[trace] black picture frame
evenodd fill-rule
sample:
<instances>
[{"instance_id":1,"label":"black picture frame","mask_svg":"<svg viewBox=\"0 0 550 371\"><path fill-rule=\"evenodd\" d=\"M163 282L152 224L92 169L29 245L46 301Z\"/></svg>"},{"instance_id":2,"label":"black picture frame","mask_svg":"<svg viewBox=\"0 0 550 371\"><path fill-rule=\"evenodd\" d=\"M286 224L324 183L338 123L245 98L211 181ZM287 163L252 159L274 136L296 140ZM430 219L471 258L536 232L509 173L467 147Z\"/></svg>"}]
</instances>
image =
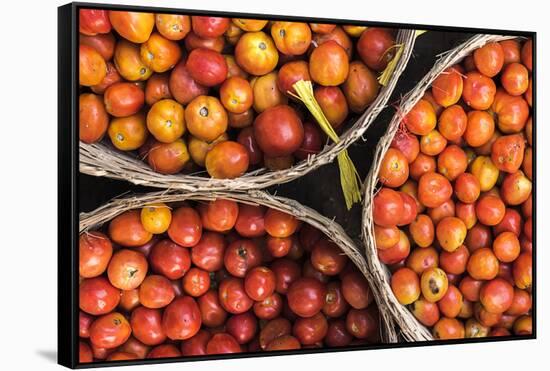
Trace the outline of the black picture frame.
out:
<instances>
[{"instance_id":1,"label":"black picture frame","mask_svg":"<svg viewBox=\"0 0 550 371\"><path fill-rule=\"evenodd\" d=\"M275 19L279 20L376 26L396 28L411 28L432 31L502 34L532 38L534 58L532 75L533 81L533 99L537 108L537 80L536 76L537 56L537 33L532 31L452 27L440 25L427 25L407 23L398 23L276 15L256 14L142 6L74 2L58 7L58 301L58 363L71 369L131 365L167 363L222 359L226 359L334 352L357 350L381 349L458 344L471 344L502 341L519 341L537 339L537 251L536 247L537 213L537 183L533 182L533 256L534 265L533 270L532 305L533 331L531 335L519 337L515 336L452 340L439 340L390 344L374 344L333 348L322 348L287 351L248 353L123 361L105 361L82 364L78 362L78 319L79 315L78 294L79 275L78 270L79 173L78 162L78 91L79 91L77 54L78 48L78 11L83 8L88 9L122 10L161 13L181 13L191 15L205 15L229 17ZM533 129L534 152L533 167L534 180L537 176L537 124ZM532 118L536 122L537 112L534 108Z\"/></svg>"}]
</instances>

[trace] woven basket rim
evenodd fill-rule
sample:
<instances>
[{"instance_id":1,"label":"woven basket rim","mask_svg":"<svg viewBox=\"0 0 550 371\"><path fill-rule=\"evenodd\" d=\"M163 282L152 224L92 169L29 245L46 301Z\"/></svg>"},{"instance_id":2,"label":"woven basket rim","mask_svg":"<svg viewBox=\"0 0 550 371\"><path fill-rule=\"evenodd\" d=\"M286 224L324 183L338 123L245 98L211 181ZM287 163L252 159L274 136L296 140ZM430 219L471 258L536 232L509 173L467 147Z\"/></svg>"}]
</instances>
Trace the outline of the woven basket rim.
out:
<instances>
[{"instance_id":1,"label":"woven basket rim","mask_svg":"<svg viewBox=\"0 0 550 371\"><path fill-rule=\"evenodd\" d=\"M393 293L390 286L390 274L388 269L378 258L374 236L374 225L372 217L372 199L378 188L378 177L381 163L398 129L402 119L423 96L426 90L429 89L434 80L446 69L460 62L478 48L488 43L518 38L515 36L509 36L478 34L452 49L440 55L432 68L415 87L403 96L396 111L389 124L386 132L382 137L376 147L373 162L364 183L364 197L362 215L362 236L367 264L373 277L373 285L377 291L376 296L382 298L386 307L400 331L400 335L407 341L419 341L434 340L431 332L417 320L409 309L398 302Z\"/></svg>"},{"instance_id":2,"label":"woven basket rim","mask_svg":"<svg viewBox=\"0 0 550 371\"><path fill-rule=\"evenodd\" d=\"M118 215L128 210L139 208L152 203L170 203L188 200L197 201L209 201L217 199L224 199L231 200L241 203L263 205L293 215L298 219L318 229L326 236L336 243L367 279L372 291L371 277L368 270L362 250L347 234L337 222L322 215L313 209L302 204L292 199L272 195L264 191L258 190L252 190L248 192L225 191L215 192L195 192L191 193L171 191L162 191L130 195L110 200L102 206L90 212L79 214L79 234L98 228ZM384 342L391 343L398 341L394 324L390 317L386 315L386 311L379 307L380 317L380 322L379 326L381 338ZM376 303L383 302L375 296Z\"/></svg>"},{"instance_id":3,"label":"woven basket rim","mask_svg":"<svg viewBox=\"0 0 550 371\"><path fill-rule=\"evenodd\" d=\"M339 142L328 145L319 153L299 162L289 169L274 171L261 169L249 172L242 176L234 179L217 179L195 175L176 174L172 175L166 175L155 172L144 162L102 143L90 144L79 142L79 172L94 176L99 176L128 181L134 184L166 189L178 189L192 192L200 190L209 190L214 191L263 189L278 184L289 182L333 161L339 153L346 149L363 135L386 105L393 92L399 78L406 67L413 50L416 31L411 29L399 29L396 39L396 44L403 45L403 51L387 84L381 88L378 95L374 101L360 117L342 135Z\"/></svg>"}]
</instances>

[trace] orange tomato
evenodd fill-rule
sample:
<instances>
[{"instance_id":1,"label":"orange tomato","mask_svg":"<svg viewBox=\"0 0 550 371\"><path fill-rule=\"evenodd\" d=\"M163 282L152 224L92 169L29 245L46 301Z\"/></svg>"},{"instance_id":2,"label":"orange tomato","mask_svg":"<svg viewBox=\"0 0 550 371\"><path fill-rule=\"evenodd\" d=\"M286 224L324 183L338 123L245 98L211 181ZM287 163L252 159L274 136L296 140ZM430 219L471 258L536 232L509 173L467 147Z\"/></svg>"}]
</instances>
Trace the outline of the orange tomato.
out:
<instances>
[{"instance_id":1,"label":"orange tomato","mask_svg":"<svg viewBox=\"0 0 550 371\"><path fill-rule=\"evenodd\" d=\"M166 204L162 203L154 203L146 206L142 208L140 215L141 222L145 230L151 233L155 234L159 234L163 233L167 231L170 224L172 218L171 214L171 210Z\"/></svg>"},{"instance_id":2,"label":"orange tomato","mask_svg":"<svg viewBox=\"0 0 550 371\"><path fill-rule=\"evenodd\" d=\"M277 79L277 72L273 71L265 75L256 77L251 81L251 85L253 92L253 107L256 112L260 113L270 108L280 105L287 104L288 100L285 94L278 88Z\"/></svg>"},{"instance_id":3,"label":"orange tomato","mask_svg":"<svg viewBox=\"0 0 550 371\"><path fill-rule=\"evenodd\" d=\"M431 92L436 103L444 107L448 107L457 103L461 99L463 88L463 82L462 77L455 67L449 67L436 78L432 84Z\"/></svg>"},{"instance_id":4,"label":"orange tomato","mask_svg":"<svg viewBox=\"0 0 550 371\"><path fill-rule=\"evenodd\" d=\"M153 72L142 60L140 54L140 47L137 45L121 39L117 44L115 49L114 62L117 70L123 78L129 81L144 81L148 79Z\"/></svg>"},{"instance_id":5,"label":"orange tomato","mask_svg":"<svg viewBox=\"0 0 550 371\"><path fill-rule=\"evenodd\" d=\"M228 119L226 111L220 102L216 97L202 95L196 98L191 101L186 108L185 113L185 122L190 133L199 139L209 142L217 138L226 131L228 123Z\"/></svg>"},{"instance_id":6,"label":"orange tomato","mask_svg":"<svg viewBox=\"0 0 550 371\"><path fill-rule=\"evenodd\" d=\"M227 110L232 113L244 113L252 106L254 97L252 89L248 81L240 77L231 77L224 82L220 88L220 101Z\"/></svg>"},{"instance_id":7,"label":"orange tomato","mask_svg":"<svg viewBox=\"0 0 550 371\"><path fill-rule=\"evenodd\" d=\"M159 141L165 143L170 143L181 137L185 131L184 110L182 105L171 99L163 99L153 104L147 115L147 127L150 133Z\"/></svg>"},{"instance_id":8,"label":"orange tomato","mask_svg":"<svg viewBox=\"0 0 550 371\"><path fill-rule=\"evenodd\" d=\"M251 32L255 32L260 31L267 25L268 21L266 20L253 19L239 18L234 18L233 17L232 22L244 31Z\"/></svg>"},{"instance_id":9,"label":"orange tomato","mask_svg":"<svg viewBox=\"0 0 550 371\"><path fill-rule=\"evenodd\" d=\"M465 76L462 97L467 105L476 110L486 110L491 107L496 93L496 85L492 79L477 72L468 72Z\"/></svg>"},{"instance_id":10,"label":"orange tomato","mask_svg":"<svg viewBox=\"0 0 550 371\"><path fill-rule=\"evenodd\" d=\"M162 36L170 40L176 41L181 40L190 32L191 28L191 24L190 17L186 15L166 14L159 13L155 15L155 24L158 31Z\"/></svg>"},{"instance_id":11,"label":"orange tomato","mask_svg":"<svg viewBox=\"0 0 550 371\"><path fill-rule=\"evenodd\" d=\"M217 144L206 154L205 163L206 170L211 177L221 179L232 179L243 175L247 171L249 164L249 156L245 147L239 143L232 141L224 141Z\"/></svg>"},{"instance_id":12,"label":"orange tomato","mask_svg":"<svg viewBox=\"0 0 550 371\"><path fill-rule=\"evenodd\" d=\"M85 93L80 95L79 100L79 139L86 143L94 143L100 141L106 132L109 124L109 117L107 113L102 99L97 95L90 93Z\"/></svg>"},{"instance_id":13,"label":"orange tomato","mask_svg":"<svg viewBox=\"0 0 550 371\"><path fill-rule=\"evenodd\" d=\"M432 131L436 126L437 120L434 108L433 107L430 102L422 98L405 116L403 119L404 124L411 133L418 135L426 135Z\"/></svg>"},{"instance_id":14,"label":"orange tomato","mask_svg":"<svg viewBox=\"0 0 550 371\"><path fill-rule=\"evenodd\" d=\"M148 40L155 25L155 17L153 13L141 12L115 11L109 11L109 18L113 28L117 31L120 36L134 43L142 44Z\"/></svg>"},{"instance_id":15,"label":"orange tomato","mask_svg":"<svg viewBox=\"0 0 550 371\"><path fill-rule=\"evenodd\" d=\"M381 163L378 177L379 177L380 182L386 186L394 188L399 187L405 183L409 175L409 169L407 160L403 154L398 150L393 148L389 148L384 157Z\"/></svg>"},{"instance_id":16,"label":"orange tomato","mask_svg":"<svg viewBox=\"0 0 550 371\"><path fill-rule=\"evenodd\" d=\"M263 32L259 31L257 32L247 32L240 38L235 48L235 58L240 67L248 73L258 76L264 75L274 70L277 65L279 57L276 46L271 38Z\"/></svg>"},{"instance_id":17,"label":"orange tomato","mask_svg":"<svg viewBox=\"0 0 550 371\"><path fill-rule=\"evenodd\" d=\"M495 129L495 125L493 117L487 111L470 111L468 114L468 120L467 127L464 133L464 139L471 147L478 147L488 142L491 138Z\"/></svg>"},{"instance_id":18,"label":"orange tomato","mask_svg":"<svg viewBox=\"0 0 550 371\"><path fill-rule=\"evenodd\" d=\"M108 134L114 146L119 150L126 151L136 150L144 144L148 135L145 116L141 113L138 113L131 116L112 119L109 125Z\"/></svg>"},{"instance_id":19,"label":"orange tomato","mask_svg":"<svg viewBox=\"0 0 550 371\"><path fill-rule=\"evenodd\" d=\"M141 59L149 68L155 72L161 73L173 68L180 59L181 57L181 48L177 43L164 37L161 34L154 32L145 43L141 44L140 53Z\"/></svg>"},{"instance_id":20,"label":"orange tomato","mask_svg":"<svg viewBox=\"0 0 550 371\"><path fill-rule=\"evenodd\" d=\"M101 54L91 47L86 45L79 45L79 84L85 86L91 86L100 84L107 74L107 68L106 63Z\"/></svg>"},{"instance_id":21,"label":"orange tomato","mask_svg":"<svg viewBox=\"0 0 550 371\"><path fill-rule=\"evenodd\" d=\"M493 42L494 43L489 43L480 48L475 50L473 55L476 68L483 74L488 77L493 77L497 75L501 70L504 64L504 53L502 47L499 43Z\"/></svg>"},{"instance_id":22,"label":"orange tomato","mask_svg":"<svg viewBox=\"0 0 550 371\"><path fill-rule=\"evenodd\" d=\"M271 27L271 35L278 50L285 55L300 55L305 53L310 46L312 35L308 24L299 22L291 22L275 21Z\"/></svg>"},{"instance_id":23,"label":"orange tomato","mask_svg":"<svg viewBox=\"0 0 550 371\"><path fill-rule=\"evenodd\" d=\"M324 86L336 86L345 82L349 72L349 58L344 49L336 42L332 40L329 40L314 49L310 56L309 63L309 70L312 80Z\"/></svg>"}]
</instances>

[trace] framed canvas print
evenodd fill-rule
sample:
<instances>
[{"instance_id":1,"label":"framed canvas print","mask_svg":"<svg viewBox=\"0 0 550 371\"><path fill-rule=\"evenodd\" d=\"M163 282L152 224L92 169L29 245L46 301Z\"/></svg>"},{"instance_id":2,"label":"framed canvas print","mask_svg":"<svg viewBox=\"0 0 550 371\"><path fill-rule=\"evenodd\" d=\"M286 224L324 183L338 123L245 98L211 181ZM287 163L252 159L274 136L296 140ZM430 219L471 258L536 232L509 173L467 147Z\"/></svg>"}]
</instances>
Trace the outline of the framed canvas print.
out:
<instances>
[{"instance_id":1,"label":"framed canvas print","mask_svg":"<svg viewBox=\"0 0 550 371\"><path fill-rule=\"evenodd\" d=\"M58 8L59 65L59 160L58 343L59 364L72 368L187 361L529 339L536 338L536 164L536 33L513 30L492 30L387 23L382 20L347 20L100 4L70 3Z\"/></svg>"}]
</instances>

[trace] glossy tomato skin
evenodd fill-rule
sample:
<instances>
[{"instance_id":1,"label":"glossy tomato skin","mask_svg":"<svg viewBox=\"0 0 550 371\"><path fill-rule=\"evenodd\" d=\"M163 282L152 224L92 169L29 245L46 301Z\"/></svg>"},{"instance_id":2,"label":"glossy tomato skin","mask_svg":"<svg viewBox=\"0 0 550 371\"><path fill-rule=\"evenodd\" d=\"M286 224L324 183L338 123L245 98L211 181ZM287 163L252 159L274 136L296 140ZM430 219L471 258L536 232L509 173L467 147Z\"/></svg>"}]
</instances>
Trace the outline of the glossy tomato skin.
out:
<instances>
[{"instance_id":1,"label":"glossy tomato skin","mask_svg":"<svg viewBox=\"0 0 550 371\"><path fill-rule=\"evenodd\" d=\"M96 94L103 94L109 86L122 80L122 78L117 70L115 66L112 62L107 62L106 67L107 70L106 75L100 83L90 87L92 91Z\"/></svg>"},{"instance_id":2,"label":"glossy tomato skin","mask_svg":"<svg viewBox=\"0 0 550 371\"><path fill-rule=\"evenodd\" d=\"M94 315L98 315L107 314L118 306L120 299L120 291L112 285L109 282L105 277L96 277L94 278L85 279L79 286L79 305L80 309L89 314Z\"/></svg>"},{"instance_id":3,"label":"glossy tomato skin","mask_svg":"<svg viewBox=\"0 0 550 371\"><path fill-rule=\"evenodd\" d=\"M368 27L361 35L357 44L358 53L365 64L369 67L379 72L385 69L388 63L393 59L394 53L393 47L395 43L395 40L390 30L382 28Z\"/></svg>"},{"instance_id":4,"label":"glossy tomato skin","mask_svg":"<svg viewBox=\"0 0 550 371\"><path fill-rule=\"evenodd\" d=\"M113 286L123 290L129 290L137 288L143 281L148 271L148 264L147 260L143 254L139 252L127 249L121 249L116 252L111 259L107 269L107 273L109 280Z\"/></svg>"},{"instance_id":5,"label":"glossy tomato skin","mask_svg":"<svg viewBox=\"0 0 550 371\"><path fill-rule=\"evenodd\" d=\"M358 270L354 270L342 276L342 294L346 302L348 302L354 309L363 309L369 306L373 301L374 297L366 279Z\"/></svg>"},{"instance_id":6,"label":"glossy tomato skin","mask_svg":"<svg viewBox=\"0 0 550 371\"><path fill-rule=\"evenodd\" d=\"M361 113L374 101L378 94L380 86L375 74L366 65L359 61L354 61L350 63L348 76L342 87L342 89L349 105L350 110L355 113Z\"/></svg>"},{"instance_id":7,"label":"glossy tomato skin","mask_svg":"<svg viewBox=\"0 0 550 371\"><path fill-rule=\"evenodd\" d=\"M224 34L229 27L230 22L230 18L218 17L191 16L191 19L193 32L194 32L199 36L205 38L211 38L220 36Z\"/></svg>"},{"instance_id":8,"label":"glossy tomato skin","mask_svg":"<svg viewBox=\"0 0 550 371\"><path fill-rule=\"evenodd\" d=\"M149 258L152 269L156 272L172 280L179 279L184 276L189 269L191 264L191 258L188 249L184 248L173 242L167 239L158 242L152 249Z\"/></svg>"},{"instance_id":9,"label":"glossy tomato skin","mask_svg":"<svg viewBox=\"0 0 550 371\"><path fill-rule=\"evenodd\" d=\"M309 74L309 66L307 62L300 60L295 61L291 61L284 64L279 70L277 74L277 86L280 91L285 94L289 96L289 92L296 93L293 86L295 83L301 80L307 81L311 81L311 78Z\"/></svg>"},{"instance_id":10,"label":"glossy tomato skin","mask_svg":"<svg viewBox=\"0 0 550 371\"><path fill-rule=\"evenodd\" d=\"M269 157L279 157L291 154L301 147L304 136L304 131L302 122L294 109L286 105L280 105L270 108L261 113L254 121L254 136L261 150Z\"/></svg>"},{"instance_id":11,"label":"glossy tomato skin","mask_svg":"<svg viewBox=\"0 0 550 371\"><path fill-rule=\"evenodd\" d=\"M81 94L79 98L79 139L86 143L94 143L100 141L106 133L108 127L109 121L108 115L103 102L100 97L94 94Z\"/></svg>"},{"instance_id":12,"label":"glossy tomato skin","mask_svg":"<svg viewBox=\"0 0 550 371\"><path fill-rule=\"evenodd\" d=\"M464 82L463 92L462 96L465 103L473 109L478 110L485 110L489 108L493 102L496 92L496 85L492 79L477 72L469 72L465 75Z\"/></svg>"},{"instance_id":13,"label":"glossy tomato skin","mask_svg":"<svg viewBox=\"0 0 550 371\"><path fill-rule=\"evenodd\" d=\"M392 274L391 281L391 287L394 294L399 302L403 305L407 305L412 303L416 301L420 297L421 291L420 285L420 281L417 274L411 269L407 268L401 268Z\"/></svg>"},{"instance_id":14,"label":"glossy tomato skin","mask_svg":"<svg viewBox=\"0 0 550 371\"><path fill-rule=\"evenodd\" d=\"M166 339L166 335L162 327L162 312L158 309L152 309L144 307L139 307L132 311L132 314L130 318L130 322L133 336L141 342L146 345L152 346L162 344Z\"/></svg>"},{"instance_id":15,"label":"glossy tomato skin","mask_svg":"<svg viewBox=\"0 0 550 371\"><path fill-rule=\"evenodd\" d=\"M323 274L333 276L339 274L345 267L348 261L347 257L346 257L335 243L327 239L322 238L318 241L312 251L310 259L312 266Z\"/></svg>"},{"instance_id":16,"label":"glossy tomato skin","mask_svg":"<svg viewBox=\"0 0 550 371\"><path fill-rule=\"evenodd\" d=\"M206 203L202 203L198 205L198 210L201 217L201 221L204 229L216 232L225 232L231 230L235 224L238 216L239 208L238 204L234 201L221 199L219 199Z\"/></svg>"},{"instance_id":17,"label":"glossy tomato skin","mask_svg":"<svg viewBox=\"0 0 550 371\"><path fill-rule=\"evenodd\" d=\"M197 97L208 93L208 87L202 85L192 78L186 66L186 61L182 60L175 66L170 75L169 82L169 89L175 100L182 104L186 105L187 104Z\"/></svg>"},{"instance_id":18,"label":"glossy tomato skin","mask_svg":"<svg viewBox=\"0 0 550 371\"><path fill-rule=\"evenodd\" d=\"M181 342L181 352L183 356L189 356L206 355L206 348L207 344L211 337L211 334L206 330L202 329L192 337L186 340Z\"/></svg>"},{"instance_id":19,"label":"glossy tomato skin","mask_svg":"<svg viewBox=\"0 0 550 371\"><path fill-rule=\"evenodd\" d=\"M352 335L347 331L345 321L341 319L337 319L335 320L331 320L329 321L327 333L324 339L324 342L327 346L334 347L346 346L350 344L353 339Z\"/></svg>"},{"instance_id":20,"label":"glossy tomato skin","mask_svg":"<svg viewBox=\"0 0 550 371\"><path fill-rule=\"evenodd\" d=\"M255 301L263 301L274 293L276 285L276 277L272 270L266 267L261 266L253 268L247 272L244 282L244 287L248 296Z\"/></svg>"},{"instance_id":21,"label":"glossy tomato skin","mask_svg":"<svg viewBox=\"0 0 550 371\"><path fill-rule=\"evenodd\" d=\"M217 144L206 154L205 165L208 173L211 177L221 179L232 179L242 176L248 169L250 163L250 159L246 147L237 142L231 141L226 141Z\"/></svg>"},{"instance_id":22,"label":"glossy tomato skin","mask_svg":"<svg viewBox=\"0 0 550 371\"><path fill-rule=\"evenodd\" d=\"M189 296L184 296L175 299L171 304L167 306L163 314L162 321L162 327L168 338L175 340L184 340L192 337L200 330L201 324L201 313L199 307L194 299Z\"/></svg>"},{"instance_id":23,"label":"glossy tomato skin","mask_svg":"<svg viewBox=\"0 0 550 371\"><path fill-rule=\"evenodd\" d=\"M432 84L432 94L436 102L443 107L448 107L457 103L461 98L463 87L462 77L455 67L450 67L440 74Z\"/></svg>"},{"instance_id":24,"label":"glossy tomato skin","mask_svg":"<svg viewBox=\"0 0 550 371\"><path fill-rule=\"evenodd\" d=\"M225 333L218 333L214 334L208 342L206 348L207 354L219 354L238 353L242 351L240 345L234 337L229 334Z\"/></svg>"},{"instance_id":25,"label":"glossy tomato skin","mask_svg":"<svg viewBox=\"0 0 550 371\"><path fill-rule=\"evenodd\" d=\"M126 117L137 113L143 105L145 100L145 96L143 90L134 84L125 82L120 82L113 84L106 89L104 97L105 107L107 111L110 114L116 117Z\"/></svg>"},{"instance_id":26,"label":"glossy tomato skin","mask_svg":"<svg viewBox=\"0 0 550 371\"><path fill-rule=\"evenodd\" d=\"M155 19L153 13L119 11L109 11L109 18L113 28L123 37L131 42L139 44L147 41L155 25Z\"/></svg>"},{"instance_id":27,"label":"glossy tomato skin","mask_svg":"<svg viewBox=\"0 0 550 371\"><path fill-rule=\"evenodd\" d=\"M112 255L113 251L112 243L106 235L100 232L93 231L81 234L79 238L79 272L80 276L87 278L95 277L101 275L106 270Z\"/></svg>"},{"instance_id":28,"label":"glossy tomato skin","mask_svg":"<svg viewBox=\"0 0 550 371\"><path fill-rule=\"evenodd\" d=\"M94 9L79 9L79 31L81 34L88 35L104 34L109 32L111 29L111 25L108 14L108 11L104 10Z\"/></svg>"},{"instance_id":29,"label":"glossy tomato skin","mask_svg":"<svg viewBox=\"0 0 550 371\"><path fill-rule=\"evenodd\" d=\"M272 39L268 35L261 31L255 32L248 32L241 36L235 48L235 58L240 67L248 73L258 76L264 75L274 70L277 65L279 58L278 52Z\"/></svg>"},{"instance_id":30,"label":"glossy tomato skin","mask_svg":"<svg viewBox=\"0 0 550 371\"><path fill-rule=\"evenodd\" d=\"M139 287L139 300L142 305L148 308L162 308L168 305L175 297L175 293L171 281L165 277L160 275L148 275Z\"/></svg>"},{"instance_id":31,"label":"glossy tomato skin","mask_svg":"<svg viewBox=\"0 0 550 371\"><path fill-rule=\"evenodd\" d=\"M203 86L209 87L218 85L225 81L228 71L227 64L223 56L217 52L209 49L201 48L193 49L187 58L186 67L193 79Z\"/></svg>"},{"instance_id":32,"label":"glossy tomato skin","mask_svg":"<svg viewBox=\"0 0 550 371\"><path fill-rule=\"evenodd\" d=\"M253 311L256 316L260 319L269 320L273 319L277 317L281 314L283 307L283 300L280 294L275 292L263 300L255 302L253 306Z\"/></svg>"},{"instance_id":33,"label":"glossy tomato skin","mask_svg":"<svg viewBox=\"0 0 550 371\"><path fill-rule=\"evenodd\" d=\"M290 308L293 312L302 317L306 318L311 317L320 312L325 302L326 290L326 286L316 279L305 277L298 279L291 284L288 290L287 297Z\"/></svg>"},{"instance_id":34,"label":"glossy tomato skin","mask_svg":"<svg viewBox=\"0 0 550 371\"><path fill-rule=\"evenodd\" d=\"M92 351L90 347L86 342L80 340L79 345L79 363L86 363L93 362L93 356Z\"/></svg>"},{"instance_id":35,"label":"glossy tomato skin","mask_svg":"<svg viewBox=\"0 0 550 371\"><path fill-rule=\"evenodd\" d=\"M101 54L93 48L83 44L79 46L79 84L85 86L91 86L100 84L107 74L107 65Z\"/></svg>"},{"instance_id":36,"label":"glossy tomato skin","mask_svg":"<svg viewBox=\"0 0 550 371\"><path fill-rule=\"evenodd\" d=\"M152 358L164 358L179 357L181 356L181 352L179 350L175 345L171 344L164 344L157 346L150 351L147 356L147 358L151 359Z\"/></svg>"},{"instance_id":37,"label":"glossy tomato skin","mask_svg":"<svg viewBox=\"0 0 550 371\"><path fill-rule=\"evenodd\" d=\"M258 245L251 240L241 239L243 240L237 240L232 243L226 248L224 256L224 267L234 276L244 278L247 272L251 269L261 264L262 258L262 254Z\"/></svg>"},{"instance_id":38,"label":"glossy tomato skin","mask_svg":"<svg viewBox=\"0 0 550 371\"><path fill-rule=\"evenodd\" d=\"M418 135L426 135L436 127L437 121L436 114L434 109L431 103L425 99L421 99L404 117L403 121L408 130L412 133Z\"/></svg>"},{"instance_id":39,"label":"glossy tomato skin","mask_svg":"<svg viewBox=\"0 0 550 371\"><path fill-rule=\"evenodd\" d=\"M114 218L109 224L109 235L113 242L126 247L136 247L143 245L151 240L152 234L144 229L142 223L141 224L140 210L131 210L123 213Z\"/></svg>"},{"instance_id":40,"label":"glossy tomato skin","mask_svg":"<svg viewBox=\"0 0 550 371\"><path fill-rule=\"evenodd\" d=\"M140 53L142 61L153 71L159 73L165 72L173 68L176 63L180 60L182 55L180 46L174 41L169 40L158 33L154 31L147 41L141 45Z\"/></svg>"},{"instance_id":41,"label":"glossy tomato skin","mask_svg":"<svg viewBox=\"0 0 550 371\"><path fill-rule=\"evenodd\" d=\"M184 247L191 247L196 245L200 240L202 233L202 223L199 214L193 209L189 207L182 207L175 210L172 214L172 221L168 230L168 234L173 241Z\"/></svg>"},{"instance_id":42,"label":"glossy tomato skin","mask_svg":"<svg viewBox=\"0 0 550 371\"><path fill-rule=\"evenodd\" d=\"M198 244L191 249L191 259L194 265L209 272L214 272L220 270L223 266L223 258L226 247L226 243L223 235L215 232L205 231L202 235Z\"/></svg>"},{"instance_id":43,"label":"glossy tomato skin","mask_svg":"<svg viewBox=\"0 0 550 371\"><path fill-rule=\"evenodd\" d=\"M389 188L384 187L374 196L373 217L375 223L383 227L389 227L397 225L399 222L403 212L403 201L399 193Z\"/></svg>"},{"instance_id":44,"label":"glossy tomato skin","mask_svg":"<svg viewBox=\"0 0 550 371\"><path fill-rule=\"evenodd\" d=\"M309 72L313 81L323 86L337 86L344 83L349 73L349 58L344 48L335 41L329 40L317 46L310 55L309 64Z\"/></svg>"},{"instance_id":45,"label":"glossy tomato skin","mask_svg":"<svg viewBox=\"0 0 550 371\"><path fill-rule=\"evenodd\" d=\"M327 283L327 293L325 297L325 302L323 306L322 311L326 316L332 318L336 318L340 317L348 311L349 305L343 295L343 288L341 283L336 281Z\"/></svg>"},{"instance_id":46,"label":"glossy tomato skin","mask_svg":"<svg viewBox=\"0 0 550 371\"><path fill-rule=\"evenodd\" d=\"M302 345L312 345L322 341L327 334L328 330L328 323L326 318L322 313L318 313L314 316L309 318L298 318L295 322L293 328L293 335L299 340Z\"/></svg>"},{"instance_id":47,"label":"glossy tomato skin","mask_svg":"<svg viewBox=\"0 0 550 371\"><path fill-rule=\"evenodd\" d=\"M243 280L239 278L232 277L228 277L221 282L219 286L219 299L223 308L230 313L235 314L243 313L249 310L253 305L253 301L246 293Z\"/></svg>"},{"instance_id":48,"label":"glossy tomato skin","mask_svg":"<svg viewBox=\"0 0 550 371\"><path fill-rule=\"evenodd\" d=\"M180 138L171 143L164 143L154 140L151 145L151 147L146 156L150 167L155 171L162 174L176 174L180 172L188 162L190 158L189 152L184 141Z\"/></svg>"},{"instance_id":49,"label":"glossy tomato skin","mask_svg":"<svg viewBox=\"0 0 550 371\"><path fill-rule=\"evenodd\" d=\"M90 328L90 340L93 345L100 348L113 349L124 343L130 337L132 329L126 318L121 313L113 312L97 318L92 324Z\"/></svg>"},{"instance_id":50,"label":"glossy tomato skin","mask_svg":"<svg viewBox=\"0 0 550 371\"><path fill-rule=\"evenodd\" d=\"M379 323L378 315L376 314L370 309L351 309L348 313L346 317L346 328L350 334L359 339L377 339L379 335L378 334Z\"/></svg>"},{"instance_id":51,"label":"glossy tomato skin","mask_svg":"<svg viewBox=\"0 0 550 371\"><path fill-rule=\"evenodd\" d=\"M236 341L240 344L245 344L251 341L254 337L258 329L258 322L255 316L250 312L246 312L244 313L235 315L229 318L226 323L226 329L227 333L234 337Z\"/></svg>"},{"instance_id":52,"label":"glossy tomato skin","mask_svg":"<svg viewBox=\"0 0 550 371\"><path fill-rule=\"evenodd\" d=\"M176 41L185 38L190 31L191 27L190 17L186 15L164 14L155 14L155 24L157 29L161 35L170 40Z\"/></svg>"},{"instance_id":53,"label":"glossy tomato skin","mask_svg":"<svg viewBox=\"0 0 550 371\"><path fill-rule=\"evenodd\" d=\"M206 326L211 328L223 325L227 317L227 313L220 303L218 292L212 289L203 295L198 298L197 301L201 313L202 323Z\"/></svg>"}]
</instances>

